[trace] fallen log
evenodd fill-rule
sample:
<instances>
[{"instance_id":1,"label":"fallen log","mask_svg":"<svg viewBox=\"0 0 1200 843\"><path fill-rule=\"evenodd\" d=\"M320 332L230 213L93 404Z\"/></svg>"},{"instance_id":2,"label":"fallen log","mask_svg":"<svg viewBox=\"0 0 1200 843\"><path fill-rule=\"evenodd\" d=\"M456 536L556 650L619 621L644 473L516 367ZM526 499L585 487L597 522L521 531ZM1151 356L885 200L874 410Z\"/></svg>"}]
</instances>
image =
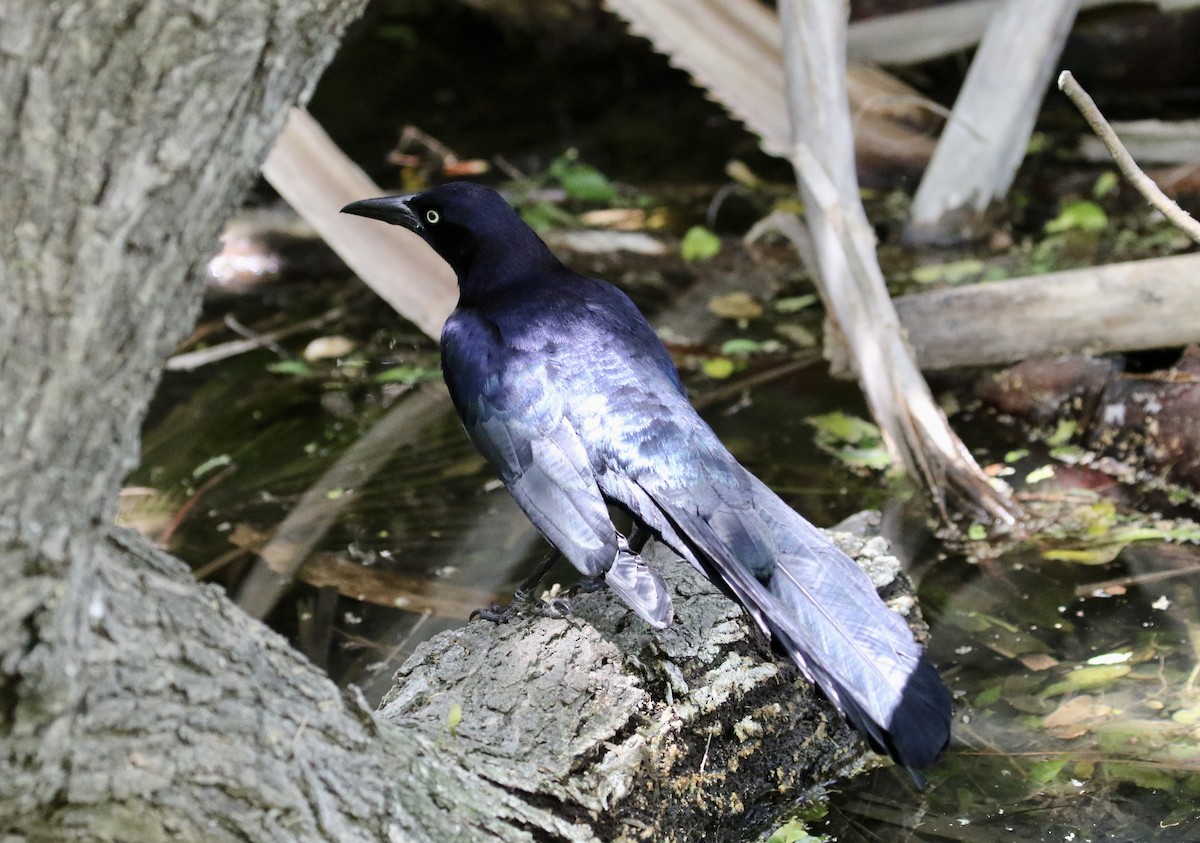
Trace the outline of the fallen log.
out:
<instances>
[{"instance_id":1,"label":"fallen log","mask_svg":"<svg viewBox=\"0 0 1200 843\"><path fill-rule=\"evenodd\" d=\"M1180 346L1200 341L1200 254L1187 254L1004 280L910 295L895 300L897 311L922 370L1005 364L1032 357L1065 354L1091 354ZM844 354L834 368L845 372Z\"/></svg>"},{"instance_id":2,"label":"fallen log","mask_svg":"<svg viewBox=\"0 0 1200 843\"><path fill-rule=\"evenodd\" d=\"M664 546L652 543L646 555L672 588L677 620L659 633L636 618L608 590L574 597L569 618L529 618L499 626L481 621L441 634L421 645L396 674L396 684L378 708L380 719L435 737L448 761L534 805L548 805L559 818L573 822L582 840L743 841L820 783L858 771L875 762L832 706L785 660L773 658L742 610ZM913 620L910 587L883 540L832 534L841 546L863 564L892 606Z\"/></svg>"}]
</instances>

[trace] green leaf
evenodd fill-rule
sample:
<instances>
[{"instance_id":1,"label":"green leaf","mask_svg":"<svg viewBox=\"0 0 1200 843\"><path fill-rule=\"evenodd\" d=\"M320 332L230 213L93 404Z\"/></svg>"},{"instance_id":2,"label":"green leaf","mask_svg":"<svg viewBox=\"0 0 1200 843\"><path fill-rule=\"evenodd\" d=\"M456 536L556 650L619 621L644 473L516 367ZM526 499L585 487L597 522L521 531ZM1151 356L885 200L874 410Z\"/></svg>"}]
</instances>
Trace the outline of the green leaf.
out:
<instances>
[{"instance_id":1,"label":"green leaf","mask_svg":"<svg viewBox=\"0 0 1200 843\"><path fill-rule=\"evenodd\" d=\"M830 839L824 835L811 835L808 831L806 824L801 819L792 819L773 832L765 843L825 843Z\"/></svg>"},{"instance_id":2,"label":"green leaf","mask_svg":"<svg viewBox=\"0 0 1200 843\"><path fill-rule=\"evenodd\" d=\"M726 357L715 357L704 360L700 366L705 375L714 379L725 379L731 376L736 369L734 362Z\"/></svg>"},{"instance_id":3,"label":"green leaf","mask_svg":"<svg viewBox=\"0 0 1200 843\"><path fill-rule=\"evenodd\" d=\"M835 455L840 461L849 466L873 469L887 469L891 464L891 458L886 449L882 445L871 448L857 448L849 447L836 450Z\"/></svg>"},{"instance_id":4,"label":"green leaf","mask_svg":"<svg viewBox=\"0 0 1200 843\"><path fill-rule=\"evenodd\" d=\"M537 231L544 231L575 226L578 224L574 216L551 203L543 201L536 201L521 206L520 213L522 218L529 226Z\"/></svg>"},{"instance_id":5,"label":"green leaf","mask_svg":"<svg viewBox=\"0 0 1200 843\"><path fill-rule=\"evenodd\" d=\"M1085 231L1102 231L1107 227L1108 221L1106 214L1097 204L1089 200L1076 200L1065 205L1055 219L1048 222L1044 228L1045 232L1051 234L1074 230Z\"/></svg>"},{"instance_id":6,"label":"green leaf","mask_svg":"<svg viewBox=\"0 0 1200 843\"><path fill-rule=\"evenodd\" d=\"M1026 484L1033 485L1055 477L1055 471L1053 466L1049 465L1045 465L1030 472L1026 475L1025 480Z\"/></svg>"},{"instance_id":7,"label":"green leaf","mask_svg":"<svg viewBox=\"0 0 1200 843\"><path fill-rule=\"evenodd\" d=\"M763 344L757 341L747 338L736 338L724 342L721 347L721 354L726 355L749 355L762 350Z\"/></svg>"},{"instance_id":8,"label":"green leaf","mask_svg":"<svg viewBox=\"0 0 1200 843\"><path fill-rule=\"evenodd\" d=\"M1176 779L1163 770L1148 764L1139 764L1135 762L1124 762L1104 761L1100 766L1106 778L1128 781L1140 787L1150 790L1173 791L1178 783Z\"/></svg>"},{"instance_id":9,"label":"green leaf","mask_svg":"<svg viewBox=\"0 0 1200 843\"><path fill-rule=\"evenodd\" d=\"M1032 782L1037 785L1044 786L1058 777L1068 760L1067 755L1042 761L1036 762L1031 766L1029 775Z\"/></svg>"},{"instance_id":10,"label":"green leaf","mask_svg":"<svg viewBox=\"0 0 1200 843\"><path fill-rule=\"evenodd\" d=\"M758 341L747 338L736 338L727 341L721 345L721 354L731 356L746 356L757 353L772 353L784 350L784 346L780 342L773 340Z\"/></svg>"},{"instance_id":11,"label":"green leaf","mask_svg":"<svg viewBox=\"0 0 1200 843\"><path fill-rule=\"evenodd\" d=\"M795 313L810 307L818 301L818 296L814 294L801 295L779 299L774 302L774 307L777 312L784 313Z\"/></svg>"},{"instance_id":12,"label":"green leaf","mask_svg":"<svg viewBox=\"0 0 1200 843\"><path fill-rule=\"evenodd\" d=\"M693 226L685 234L681 244L681 254L684 259L690 261L700 261L709 259L716 256L720 252L721 246L719 238L705 227L701 226Z\"/></svg>"},{"instance_id":13,"label":"green leaf","mask_svg":"<svg viewBox=\"0 0 1200 843\"><path fill-rule=\"evenodd\" d=\"M1115 190L1118 184L1118 178L1115 172L1111 171L1106 171L1100 174L1093 185L1092 192L1093 197L1097 199L1102 198Z\"/></svg>"},{"instance_id":14,"label":"green leaf","mask_svg":"<svg viewBox=\"0 0 1200 843\"><path fill-rule=\"evenodd\" d=\"M969 527L967 533L968 539L975 541L982 541L987 539L987 531L983 524L977 523L972 523Z\"/></svg>"},{"instance_id":15,"label":"green leaf","mask_svg":"<svg viewBox=\"0 0 1200 843\"><path fill-rule=\"evenodd\" d=\"M286 359L270 364L266 367L268 371L274 374L279 374L297 376L303 376L311 373L310 368L302 361L295 359Z\"/></svg>"},{"instance_id":16,"label":"green leaf","mask_svg":"<svg viewBox=\"0 0 1200 843\"><path fill-rule=\"evenodd\" d=\"M409 365L402 365L385 370L375 375L373 379L376 383L401 383L410 385L422 382L439 379L441 375L440 369Z\"/></svg>"},{"instance_id":17,"label":"green leaf","mask_svg":"<svg viewBox=\"0 0 1200 843\"><path fill-rule=\"evenodd\" d=\"M980 276L986 268L984 261L973 258L944 263L927 265L915 268L911 274L912 280L923 284L934 283L957 284Z\"/></svg>"},{"instance_id":18,"label":"green leaf","mask_svg":"<svg viewBox=\"0 0 1200 843\"><path fill-rule=\"evenodd\" d=\"M868 440L881 440L881 435L878 427L869 421L837 411L830 413L806 418L805 421L817 429L818 434L829 441L855 444Z\"/></svg>"},{"instance_id":19,"label":"green leaf","mask_svg":"<svg viewBox=\"0 0 1200 843\"><path fill-rule=\"evenodd\" d=\"M983 708L992 705L1001 698L1003 686L998 684L989 687L977 694L973 703L974 707Z\"/></svg>"},{"instance_id":20,"label":"green leaf","mask_svg":"<svg viewBox=\"0 0 1200 843\"><path fill-rule=\"evenodd\" d=\"M1055 431L1051 434L1047 440L1047 444L1051 446L1058 446L1065 445L1076 434L1078 425L1074 420L1066 419L1058 420Z\"/></svg>"},{"instance_id":21,"label":"green leaf","mask_svg":"<svg viewBox=\"0 0 1200 843\"><path fill-rule=\"evenodd\" d=\"M227 466L231 463L231 457L227 454L222 454L213 457L205 461L195 468L192 473L192 477L195 479L207 473L215 468Z\"/></svg>"},{"instance_id":22,"label":"green leaf","mask_svg":"<svg viewBox=\"0 0 1200 843\"><path fill-rule=\"evenodd\" d=\"M447 728L451 735L455 737L457 728L460 724L463 718L462 707L460 703L453 703L450 707L447 713L446 722Z\"/></svg>"},{"instance_id":23,"label":"green leaf","mask_svg":"<svg viewBox=\"0 0 1200 843\"><path fill-rule=\"evenodd\" d=\"M1132 669L1128 664L1093 666L1077 668L1066 675L1062 680L1047 687L1043 693L1045 697L1055 696L1109 685L1130 673Z\"/></svg>"},{"instance_id":24,"label":"green leaf","mask_svg":"<svg viewBox=\"0 0 1200 843\"><path fill-rule=\"evenodd\" d=\"M581 201L602 203L613 201L616 197L616 192L611 183L599 170L578 160L577 154L573 149L553 162L548 169L549 176L560 185L570 198Z\"/></svg>"}]
</instances>

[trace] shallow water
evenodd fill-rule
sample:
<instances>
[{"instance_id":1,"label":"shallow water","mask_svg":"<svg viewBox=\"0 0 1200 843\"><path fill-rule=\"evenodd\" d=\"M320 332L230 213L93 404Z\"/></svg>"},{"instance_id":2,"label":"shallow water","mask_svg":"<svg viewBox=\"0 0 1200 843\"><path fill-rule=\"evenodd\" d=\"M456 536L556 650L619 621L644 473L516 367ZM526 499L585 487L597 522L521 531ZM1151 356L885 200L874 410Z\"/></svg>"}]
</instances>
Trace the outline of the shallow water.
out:
<instances>
[{"instance_id":1,"label":"shallow water","mask_svg":"<svg viewBox=\"0 0 1200 843\"><path fill-rule=\"evenodd\" d=\"M169 548L236 594L254 557L234 545L257 547L300 506L305 524L318 523L303 579L267 616L340 683L354 682L378 700L396 667L428 636L462 623L471 609L508 595L545 547L468 443L439 383L408 387L381 384L362 373L399 363L428 368L437 364L432 343L381 341L378 326L366 326L350 364L312 363L307 376L271 373L272 353L256 352L190 375L170 375L144 434L144 464L130 480L123 517L153 533L170 529ZM1188 547L1136 545L1105 566L1045 561L1030 549L978 563L967 562L911 526L900 535L933 629L930 652L958 697L954 746L920 795L892 768L835 787L824 817L808 827L839 840L1200 840L1200 813L1192 802L1200 790L1200 693L1194 686L1195 576L1162 576L1169 568L1197 564ZM810 368L707 406L705 416L739 459L815 523L828 526L861 509L888 506L889 492L877 479L855 476L815 446L807 417L835 410L863 413L855 388L828 380L820 366ZM1088 585L1129 575L1144 577L1144 584L1108 588L1105 597ZM714 385L693 374L700 393ZM570 583L569 568L551 575Z\"/></svg>"}]
</instances>

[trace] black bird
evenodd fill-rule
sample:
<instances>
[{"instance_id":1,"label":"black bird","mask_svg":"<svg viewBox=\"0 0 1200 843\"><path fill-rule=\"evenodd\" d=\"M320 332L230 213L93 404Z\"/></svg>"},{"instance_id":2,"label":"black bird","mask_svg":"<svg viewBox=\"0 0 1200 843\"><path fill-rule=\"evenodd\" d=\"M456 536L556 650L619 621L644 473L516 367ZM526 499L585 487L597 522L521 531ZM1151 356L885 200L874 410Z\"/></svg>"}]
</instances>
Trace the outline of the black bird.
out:
<instances>
[{"instance_id":1,"label":"black bird","mask_svg":"<svg viewBox=\"0 0 1200 843\"><path fill-rule=\"evenodd\" d=\"M469 183L451 183L414 195L363 200L346 206L343 211L399 225L419 234L457 273L460 302L442 330L442 366L446 383L467 432L536 527L586 576L601 576L646 621L659 629L671 622L671 600L660 577L648 568L610 520L609 503L623 510L736 599L877 750L888 753L924 785L919 769L933 763L950 740L951 696L903 620L882 603L865 572L735 460L693 408L664 345L630 299L612 284L569 271L493 189Z\"/></svg>"}]
</instances>

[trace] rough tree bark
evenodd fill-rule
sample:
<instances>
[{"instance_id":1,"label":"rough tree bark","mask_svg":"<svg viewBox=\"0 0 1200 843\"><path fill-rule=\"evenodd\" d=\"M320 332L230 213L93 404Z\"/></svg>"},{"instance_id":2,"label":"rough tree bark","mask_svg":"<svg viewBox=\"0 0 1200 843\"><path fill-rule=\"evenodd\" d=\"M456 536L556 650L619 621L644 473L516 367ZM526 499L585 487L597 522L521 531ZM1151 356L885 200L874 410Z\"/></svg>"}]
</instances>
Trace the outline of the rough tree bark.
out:
<instances>
[{"instance_id":1,"label":"rough tree bark","mask_svg":"<svg viewBox=\"0 0 1200 843\"><path fill-rule=\"evenodd\" d=\"M353 694L345 695L280 639L232 605L218 589L196 585L184 565L111 523L120 482L136 461L138 428L166 357L194 319L201 293L200 274L225 217L255 175L291 104L305 98L361 0L210 0L187 5L167 0L0 0L0 222L9 235L0 239L0 586L8 604L0 615L0 835L29 841L590 840L662 835L653 824L670 818L676 840L703 835L700 824L749 810L765 783L774 795L859 760L862 749L827 705L811 707L789 673L761 656L736 608L678 572L680 628L660 637L637 631L606 594L591 596L594 616L492 631L479 626L438 638L425 651L438 662L412 664L385 717L373 716ZM550 741L500 743L506 727L489 700L529 700L511 689L539 678L564 713L586 703L588 717L565 720L546 712ZM525 663L448 676L469 651L482 666L525 655ZM463 722L449 730L442 705L460 696ZM486 734L490 753L468 737Z\"/></svg>"}]
</instances>

